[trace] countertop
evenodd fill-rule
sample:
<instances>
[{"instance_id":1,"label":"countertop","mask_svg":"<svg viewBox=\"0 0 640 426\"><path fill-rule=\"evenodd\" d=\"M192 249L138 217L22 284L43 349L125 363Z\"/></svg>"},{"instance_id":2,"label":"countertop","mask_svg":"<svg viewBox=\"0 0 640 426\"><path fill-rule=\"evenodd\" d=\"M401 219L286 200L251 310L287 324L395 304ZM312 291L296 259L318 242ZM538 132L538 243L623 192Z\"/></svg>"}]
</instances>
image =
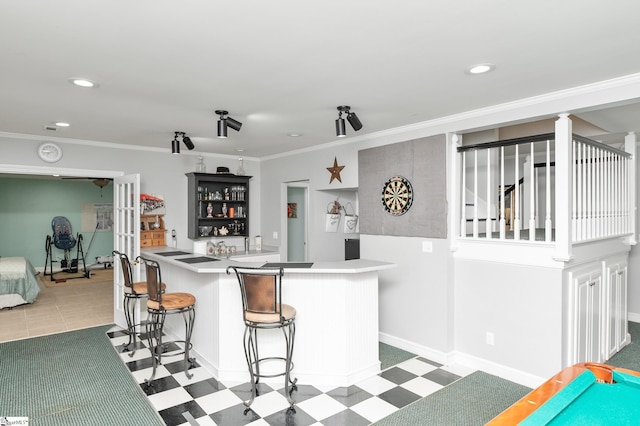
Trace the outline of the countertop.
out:
<instances>
[{"instance_id":1,"label":"countertop","mask_svg":"<svg viewBox=\"0 0 640 426\"><path fill-rule=\"evenodd\" d=\"M234 266L259 267L265 265L264 259L258 261L258 257L278 254L278 252L269 250L238 252L227 257L217 257L194 253L190 250L163 246L141 249L141 256L154 260L179 266L184 269L199 273L226 273L227 267ZM276 262L280 265L284 265L285 273L290 272L311 274L324 273L333 273L354 274L394 268L396 264L364 259L355 259L351 260L315 262ZM194 257L203 260L207 258L212 260L193 263L188 263L180 260L192 261ZM295 267L304 263L312 265L301 267ZM252 262L250 257L256 257L256 261Z\"/></svg>"}]
</instances>

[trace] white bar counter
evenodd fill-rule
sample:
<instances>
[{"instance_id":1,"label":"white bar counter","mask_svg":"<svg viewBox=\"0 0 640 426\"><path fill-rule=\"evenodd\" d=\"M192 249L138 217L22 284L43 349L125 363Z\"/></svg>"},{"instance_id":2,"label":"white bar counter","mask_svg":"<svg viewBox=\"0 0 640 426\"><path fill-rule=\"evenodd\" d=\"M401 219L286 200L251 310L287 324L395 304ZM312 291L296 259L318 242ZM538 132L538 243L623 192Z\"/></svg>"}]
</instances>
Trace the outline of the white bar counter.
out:
<instances>
[{"instance_id":1,"label":"white bar counter","mask_svg":"<svg viewBox=\"0 0 640 426\"><path fill-rule=\"evenodd\" d=\"M347 261L325 262L310 262L312 267L285 267L283 281L283 302L296 308L296 333L293 357L294 367L292 375L302 384L348 386L380 372L380 363L378 353L378 271L394 267L394 264L361 259ZM269 252L238 253L227 259L210 257L210 261L191 263L184 262L208 256L170 247L157 247L140 250L142 257L158 261L161 268L162 279L167 285L167 292L189 292L196 297L196 313L192 342L196 360L220 380L246 382L249 378L243 347L244 327L240 291L235 274L227 275L227 266L262 266L269 257ZM281 330L267 330L258 332L259 356L284 356L284 342ZM183 318L169 316L165 325L166 333L175 338L184 336ZM281 363L265 364L264 372L281 370ZM269 381L284 380L280 377Z\"/></svg>"}]
</instances>

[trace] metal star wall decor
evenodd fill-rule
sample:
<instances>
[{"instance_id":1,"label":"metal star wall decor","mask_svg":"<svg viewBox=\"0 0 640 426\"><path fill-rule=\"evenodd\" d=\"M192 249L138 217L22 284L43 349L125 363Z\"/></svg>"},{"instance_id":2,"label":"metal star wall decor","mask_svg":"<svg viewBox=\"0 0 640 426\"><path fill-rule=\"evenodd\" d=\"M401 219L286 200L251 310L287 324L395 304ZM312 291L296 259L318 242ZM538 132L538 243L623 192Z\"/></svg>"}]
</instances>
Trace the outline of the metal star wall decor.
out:
<instances>
[{"instance_id":1,"label":"metal star wall decor","mask_svg":"<svg viewBox=\"0 0 640 426\"><path fill-rule=\"evenodd\" d=\"M327 169L331 174L330 182L328 183L332 183L334 179L336 179L340 182L342 182L341 179L340 172L346 167L344 166L339 166L337 161L337 157L334 157L334 162L333 167L328 167Z\"/></svg>"}]
</instances>

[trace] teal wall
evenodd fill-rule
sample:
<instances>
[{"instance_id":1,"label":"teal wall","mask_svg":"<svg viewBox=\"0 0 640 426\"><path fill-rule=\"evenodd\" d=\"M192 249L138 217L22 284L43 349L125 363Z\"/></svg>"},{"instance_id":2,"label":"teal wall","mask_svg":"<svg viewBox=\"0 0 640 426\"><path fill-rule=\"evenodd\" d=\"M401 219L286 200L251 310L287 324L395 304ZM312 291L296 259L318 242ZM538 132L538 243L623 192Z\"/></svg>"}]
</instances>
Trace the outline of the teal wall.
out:
<instances>
[{"instance_id":1,"label":"teal wall","mask_svg":"<svg viewBox=\"0 0 640 426\"><path fill-rule=\"evenodd\" d=\"M83 235L83 248L87 265L95 263L95 256L109 255L113 249L113 232L96 232L93 243L89 249L93 231L82 231L81 226L82 205L86 203L113 203L113 187L111 183L102 190L89 180L60 180L33 178L0 177L0 257L22 256L28 259L37 268L44 267L46 256L45 246L47 235L52 235L51 222L54 216L65 216L70 220L74 236L79 232ZM53 246L54 261L57 255L62 256L64 252ZM75 259L76 248L71 253ZM54 268L60 265L54 264Z\"/></svg>"}]
</instances>

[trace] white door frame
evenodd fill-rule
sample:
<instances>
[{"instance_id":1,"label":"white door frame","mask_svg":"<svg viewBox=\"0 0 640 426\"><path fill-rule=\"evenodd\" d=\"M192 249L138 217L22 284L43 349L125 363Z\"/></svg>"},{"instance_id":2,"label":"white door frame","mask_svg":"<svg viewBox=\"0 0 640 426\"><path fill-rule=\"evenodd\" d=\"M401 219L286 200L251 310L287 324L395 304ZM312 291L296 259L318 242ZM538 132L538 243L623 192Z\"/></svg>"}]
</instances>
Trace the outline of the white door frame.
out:
<instances>
[{"instance_id":1,"label":"white door frame","mask_svg":"<svg viewBox=\"0 0 640 426\"><path fill-rule=\"evenodd\" d=\"M305 225L304 230L304 262L309 260L309 223L309 213L310 209L309 202L309 180L304 181L285 182L282 187L282 196L285 200L282 204L281 218L283 218L281 222L281 237L282 245L281 256L285 257L288 261L288 220L287 211L288 187L303 188L304 190L305 205L304 216Z\"/></svg>"},{"instance_id":2,"label":"white door frame","mask_svg":"<svg viewBox=\"0 0 640 426\"><path fill-rule=\"evenodd\" d=\"M123 171L96 170L88 169L66 168L41 166L22 165L0 164L0 173L5 174L39 175L44 176L61 175L71 177L85 177L108 178L116 179L125 175ZM122 309L116 315L117 306L122 304L122 300L117 299L122 295L118 294L116 283L116 273L118 269L114 270L114 288L113 292L114 302L114 322L118 325L126 328L126 323L124 320L124 315ZM136 238L136 244L139 248L139 229ZM114 202L116 193L114 183ZM139 194L137 200L139 204Z\"/></svg>"}]
</instances>

